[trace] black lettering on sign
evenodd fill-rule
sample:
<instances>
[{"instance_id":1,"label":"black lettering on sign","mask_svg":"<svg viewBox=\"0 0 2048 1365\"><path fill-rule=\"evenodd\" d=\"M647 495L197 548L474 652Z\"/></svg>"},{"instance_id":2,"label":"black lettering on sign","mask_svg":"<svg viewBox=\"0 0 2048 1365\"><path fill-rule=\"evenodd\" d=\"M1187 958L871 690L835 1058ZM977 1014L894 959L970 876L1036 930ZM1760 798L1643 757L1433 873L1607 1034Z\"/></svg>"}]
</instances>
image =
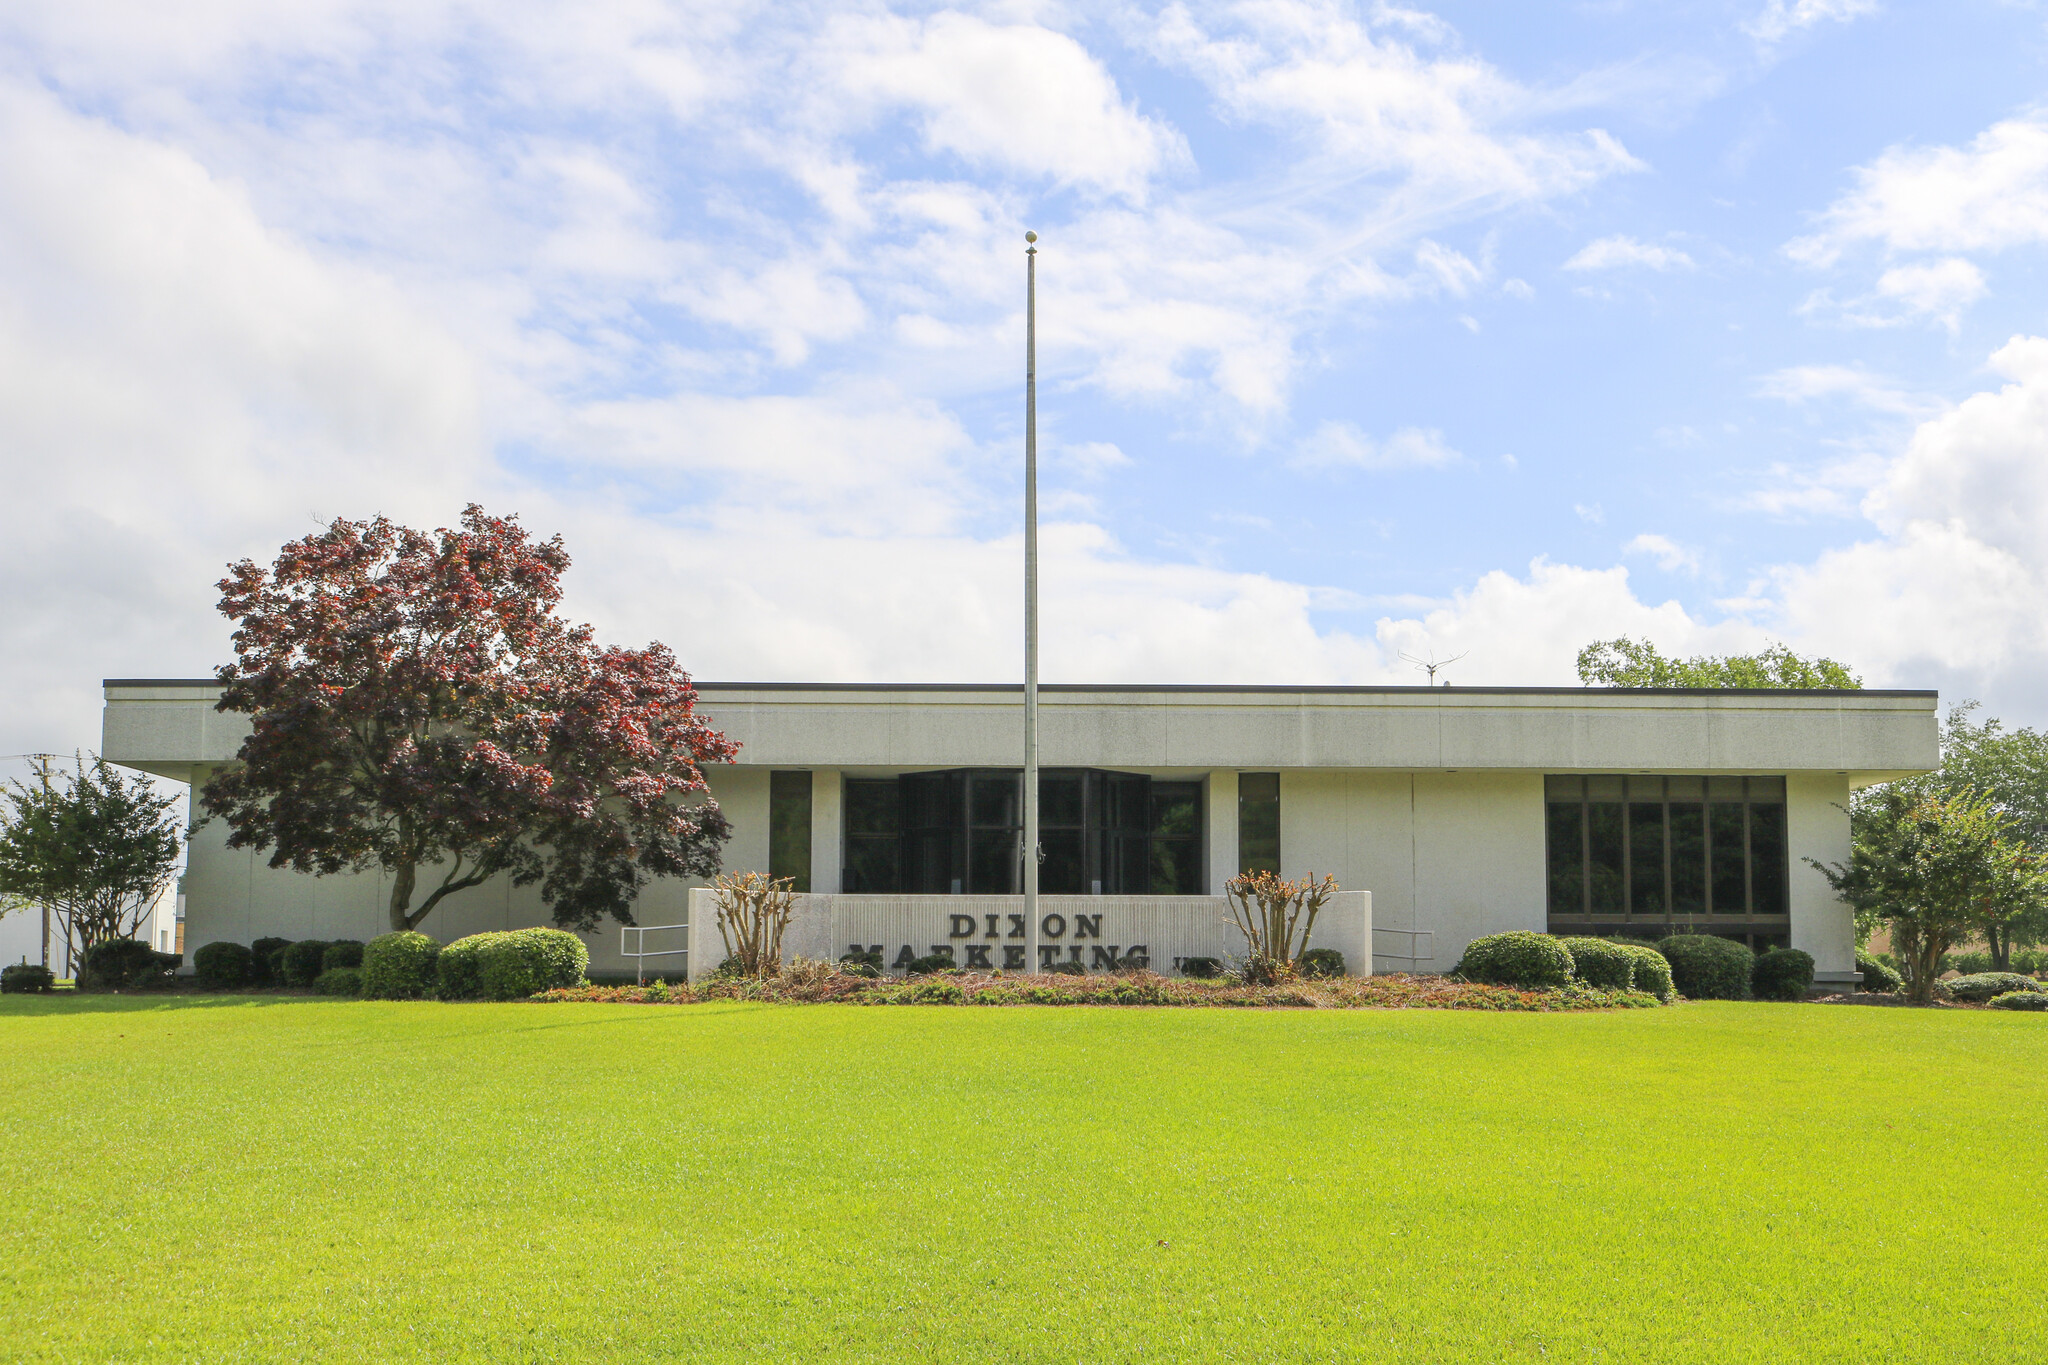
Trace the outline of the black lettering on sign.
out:
<instances>
[{"instance_id":1,"label":"black lettering on sign","mask_svg":"<svg viewBox=\"0 0 2048 1365\"><path fill-rule=\"evenodd\" d=\"M995 939L1000 937L998 927L1001 916L997 914L990 914L986 916L987 925L986 938Z\"/></svg>"},{"instance_id":2,"label":"black lettering on sign","mask_svg":"<svg viewBox=\"0 0 2048 1365\"><path fill-rule=\"evenodd\" d=\"M965 944L966 958L966 968L992 968L989 953L992 945L984 943Z\"/></svg>"},{"instance_id":3,"label":"black lettering on sign","mask_svg":"<svg viewBox=\"0 0 2048 1365\"><path fill-rule=\"evenodd\" d=\"M905 968L914 961L916 956L910 946L906 944L901 947L899 953L892 964L893 969Z\"/></svg>"},{"instance_id":4,"label":"black lettering on sign","mask_svg":"<svg viewBox=\"0 0 2048 1365\"><path fill-rule=\"evenodd\" d=\"M1060 950L1059 945L1047 945L1041 944L1038 949L1040 958L1039 966L1041 971L1049 969L1053 962L1057 960Z\"/></svg>"},{"instance_id":5,"label":"black lettering on sign","mask_svg":"<svg viewBox=\"0 0 2048 1365\"><path fill-rule=\"evenodd\" d=\"M1067 927L1066 919L1057 913L1045 915L1041 922L1041 934L1048 938L1060 938L1065 935Z\"/></svg>"},{"instance_id":6,"label":"black lettering on sign","mask_svg":"<svg viewBox=\"0 0 2048 1365\"><path fill-rule=\"evenodd\" d=\"M1074 917L1075 938L1101 938L1101 914L1090 915L1078 914Z\"/></svg>"},{"instance_id":7,"label":"black lettering on sign","mask_svg":"<svg viewBox=\"0 0 2048 1365\"><path fill-rule=\"evenodd\" d=\"M1116 970L1119 964L1118 950L1115 945L1105 948L1098 944L1092 946L1092 953L1089 965L1091 969L1097 967L1110 971Z\"/></svg>"},{"instance_id":8,"label":"black lettering on sign","mask_svg":"<svg viewBox=\"0 0 2048 1365\"><path fill-rule=\"evenodd\" d=\"M1149 969L1149 958L1148 945L1131 945L1123 961L1125 968L1131 970ZM1176 969L1180 960L1176 959Z\"/></svg>"},{"instance_id":9,"label":"black lettering on sign","mask_svg":"<svg viewBox=\"0 0 2048 1365\"><path fill-rule=\"evenodd\" d=\"M1023 970L1026 965L1026 953L1024 945L1006 944L1003 948L1004 953L1003 966L1004 970Z\"/></svg>"},{"instance_id":10,"label":"black lettering on sign","mask_svg":"<svg viewBox=\"0 0 2048 1365\"><path fill-rule=\"evenodd\" d=\"M1025 917L1020 914L1011 914L1007 916L1009 923L1008 938L1026 938L1026 924Z\"/></svg>"},{"instance_id":11,"label":"black lettering on sign","mask_svg":"<svg viewBox=\"0 0 2048 1365\"><path fill-rule=\"evenodd\" d=\"M1073 945L1070 950L1071 954L1071 960L1074 965L1082 965L1083 948L1078 945Z\"/></svg>"},{"instance_id":12,"label":"black lettering on sign","mask_svg":"<svg viewBox=\"0 0 2048 1365\"><path fill-rule=\"evenodd\" d=\"M975 916L958 914L949 915L949 938L957 939L971 937L976 929Z\"/></svg>"}]
</instances>

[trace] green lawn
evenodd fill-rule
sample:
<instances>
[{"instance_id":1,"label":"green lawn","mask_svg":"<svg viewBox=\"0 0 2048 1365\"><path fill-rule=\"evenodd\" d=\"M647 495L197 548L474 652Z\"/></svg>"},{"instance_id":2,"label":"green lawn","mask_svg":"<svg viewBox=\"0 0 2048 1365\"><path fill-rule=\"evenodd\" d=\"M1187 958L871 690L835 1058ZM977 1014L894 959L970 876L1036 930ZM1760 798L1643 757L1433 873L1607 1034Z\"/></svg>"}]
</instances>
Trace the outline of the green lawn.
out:
<instances>
[{"instance_id":1,"label":"green lawn","mask_svg":"<svg viewBox=\"0 0 2048 1365\"><path fill-rule=\"evenodd\" d=\"M2036 1220L2048 1173L2048 1018L1991 1012L1704 1004L1611 1014L436 1004L64 997L0 1000L0 1358L44 1360L258 1360L1633 1361L2005 1360L2038 1358L2048 1321L2048 1242Z\"/></svg>"}]
</instances>

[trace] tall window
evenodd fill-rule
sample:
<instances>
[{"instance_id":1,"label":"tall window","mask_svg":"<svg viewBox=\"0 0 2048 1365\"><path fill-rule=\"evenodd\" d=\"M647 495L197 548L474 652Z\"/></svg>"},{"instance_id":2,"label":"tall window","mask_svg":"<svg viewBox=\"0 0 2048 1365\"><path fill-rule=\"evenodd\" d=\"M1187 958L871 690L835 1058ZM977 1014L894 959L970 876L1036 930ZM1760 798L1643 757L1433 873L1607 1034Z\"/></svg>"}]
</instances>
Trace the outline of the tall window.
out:
<instances>
[{"instance_id":1,"label":"tall window","mask_svg":"<svg viewBox=\"0 0 2048 1365\"><path fill-rule=\"evenodd\" d=\"M770 775L769 841L769 871L772 878L792 878L795 891L808 893L811 888L812 808L813 775L808 771L774 771Z\"/></svg>"},{"instance_id":2,"label":"tall window","mask_svg":"<svg viewBox=\"0 0 2048 1365\"><path fill-rule=\"evenodd\" d=\"M1665 933L1670 925L1702 920L1748 930L1742 922L1786 917L1788 878L1784 779L1780 777L1679 777L1600 775L1546 778L1547 900L1551 921L1585 921L1602 932Z\"/></svg>"},{"instance_id":3,"label":"tall window","mask_svg":"<svg viewBox=\"0 0 2048 1365\"><path fill-rule=\"evenodd\" d=\"M1238 780L1239 802L1239 870L1245 872L1279 872L1281 863L1280 836L1280 786L1278 773L1241 773Z\"/></svg>"},{"instance_id":4,"label":"tall window","mask_svg":"<svg viewBox=\"0 0 2048 1365\"><path fill-rule=\"evenodd\" d=\"M847 780L845 889L850 892L1016 894L1022 890L1022 775L1018 769L940 771L876 779ZM1038 881L1044 894L1199 894L1202 889L1202 803L1200 783L1155 780L1144 774L1049 769L1040 774L1040 835L1045 854Z\"/></svg>"}]
</instances>

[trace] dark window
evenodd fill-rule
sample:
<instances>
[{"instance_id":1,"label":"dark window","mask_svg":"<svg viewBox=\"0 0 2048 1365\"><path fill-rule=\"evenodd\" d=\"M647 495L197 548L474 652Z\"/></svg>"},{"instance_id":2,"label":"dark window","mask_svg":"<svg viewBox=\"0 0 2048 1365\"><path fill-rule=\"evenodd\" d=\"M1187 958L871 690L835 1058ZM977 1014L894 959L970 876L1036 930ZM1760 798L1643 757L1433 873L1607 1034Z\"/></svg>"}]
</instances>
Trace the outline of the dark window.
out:
<instances>
[{"instance_id":1,"label":"dark window","mask_svg":"<svg viewBox=\"0 0 2048 1365\"><path fill-rule=\"evenodd\" d=\"M1549 913L1554 916L1578 916L1585 914L1585 893L1584 804L1577 791L1569 802L1556 799L1559 793L1554 792L1548 805L1547 834L1548 897Z\"/></svg>"},{"instance_id":2,"label":"dark window","mask_svg":"<svg viewBox=\"0 0 2048 1365\"><path fill-rule=\"evenodd\" d=\"M796 892L809 892L811 888L812 774L807 771L774 771L770 775L769 842L769 873L772 878L790 878Z\"/></svg>"},{"instance_id":3,"label":"dark window","mask_svg":"<svg viewBox=\"0 0 2048 1365\"><path fill-rule=\"evenodd\" d=\"M1201 788L1198 782L1151 782L1150 838L1151 864L1148 889L1154 895L1199 894L1201 890Z\"/></svg>"},{"instance_id":4,"label":"dark window","mask_svg":"<svg viewBox=\"0 0 2048 1365\"><path fill-rule=\"evenodd\" d=\"M1709 859L1711 874L1711 911L1718 915L1748 914L1744 816L1743 806L1739 803L1715 801L1709 805Z\"/></svg>"},{"instance_id":5,"label":"dark window","mask_svg":"<svg viewBox=\"0 0 2048 1365\"><path fill-rule=\"evenodd\" d=\"M1239 778L1239 867L1242 872L1279 872L1281 864L1280 833L1280 783L1278 773L1240 773Z\"/></svg>"},{"instance_id":6,"label":"dark window","mask_svg":"<svg viewBox=\"0 0 2048 1365\"><path fill-rule=\"evenodd\" d=\"M845 784L846 865L843 877L843 888L850 892L893 891L900 886L898 858L901 832L900 811L900 783L894 779L848 779Z\"/></svg>"},{"instance_id":7,"label":"dark window","mask_svg":"<svg viewBox=\"0 0 2048 1365\"><path fill-rule=\"evenodd\" d=\"M1750 829L1752 913L1756 915L1784 915L1788 913L1786 877L1787 863L1785 808L1782 804L1752 803L1749 808Z\"/></svg>"},{"instance_id":8,"label":"dark window","mask_svg":"<svg viewBox=\"0 0 2048 1365\"><path fill-rule=\"evenodd\" d=\"M1624 864L1623 807L1620 802L1596 802L1588 803L1588 869L1591 914L1600 915L1621 915L1624 908Z\"/></svg>"},{"instance_id":9,"label":"dark window","mask_svg":"<svg viewBox=\"0 0 2048 1365\"><path fill-rule=\"evenodd\" d=\"M1652 919L1661 925L1665 915L1665 833L1663 804L1632 799L1628 805L1630 888L1629 913L1631 917Z\"/></svg>"},{"instance_id":10,"label":"dark window","mask_svg":"<svg viewBox=\"0 0 2048 1365\"><path fill-rule=\"evenodd\" d=\"M1669 818L1671 853L1671 908L1673 916L1684 917L1704 913L1706 905L1706 871L1705 806L1699 801L1683 802L1673 800L1669 808Z\"/></svg>"}]
</instances>

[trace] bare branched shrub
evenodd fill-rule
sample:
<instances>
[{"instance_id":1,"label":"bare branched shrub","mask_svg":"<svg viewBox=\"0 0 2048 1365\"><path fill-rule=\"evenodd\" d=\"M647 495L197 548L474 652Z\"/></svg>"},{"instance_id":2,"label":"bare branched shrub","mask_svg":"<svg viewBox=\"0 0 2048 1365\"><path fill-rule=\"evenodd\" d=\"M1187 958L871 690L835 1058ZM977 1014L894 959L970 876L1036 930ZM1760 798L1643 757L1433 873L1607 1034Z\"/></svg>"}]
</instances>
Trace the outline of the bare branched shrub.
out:
<instances>
[{"instance_id":1,"label":"bare branched shrub","mask_svg":"<svg viewBox=\"0 0 2048 1365\"><path fill-rule=\"evenodd\" d=\"M754 871L743 874L720 873L712 883L717 909L717 922L731 968L745 976L756 978L775 976L781 973L781 940L792 916L794 899L793 878L774 879Z\"/></svg>"},{"instance_id":2,"label":"bare branched shrub","mask_svg":"<svg viewBox=\"0 0 2048 1365\"><path fill-rule=\"evenodd\" d=\"M1334 876L1325 875L1319 882L1312 873L1299 881L1285 879L1271 872L1241 874L1224 885L1230 920L1247 941L1247 958L1243 973L1246 980L1256 985L1291 980L1297 975L1300 955L1307 950L1316 915L1340 888Z\"/></svg>"}]
</instances>

